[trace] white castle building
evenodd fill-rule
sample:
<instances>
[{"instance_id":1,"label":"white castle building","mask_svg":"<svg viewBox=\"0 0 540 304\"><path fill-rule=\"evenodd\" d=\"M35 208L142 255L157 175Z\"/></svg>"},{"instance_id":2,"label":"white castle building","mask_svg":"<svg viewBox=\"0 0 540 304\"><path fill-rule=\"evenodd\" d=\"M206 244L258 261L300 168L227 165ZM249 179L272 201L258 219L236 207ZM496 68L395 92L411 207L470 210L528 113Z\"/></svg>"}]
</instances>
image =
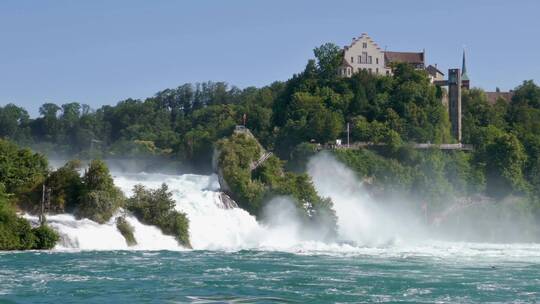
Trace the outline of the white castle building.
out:
<instances>
[{"instance_id":1,"label":"white castle building","mask_svg":"<svg viewBox=\"0 0 540 304\"><path fill-rule=\"evenodd\" d=\"M395 62L401 62L408 63L418 69L425 69L428 73L432 81L440 80L444 79L444 75L436 66L431 65L426 67L425 58L425 50L421 52L398 52L382 50L365 32L360 37L354 38L351 44L344 47L343 52L344 57L342 64L338 70L338 74L343 77L350 77L355 73L362 70L378 75L392 75L391 64Z\"/></svg>"}]
</instances>

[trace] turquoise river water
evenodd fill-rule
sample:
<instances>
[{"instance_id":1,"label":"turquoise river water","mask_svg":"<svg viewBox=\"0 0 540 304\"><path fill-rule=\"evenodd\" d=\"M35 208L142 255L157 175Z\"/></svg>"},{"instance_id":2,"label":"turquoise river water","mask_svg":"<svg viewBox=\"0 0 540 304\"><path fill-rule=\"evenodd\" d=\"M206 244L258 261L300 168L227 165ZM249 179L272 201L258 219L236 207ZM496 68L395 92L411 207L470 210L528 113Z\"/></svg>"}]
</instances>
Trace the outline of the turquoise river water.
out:
<instances>
[{"instance_id":1,"label":"turquoise river water","mask_svg":"<svg viewBox=\"0 0 540 304\"><path fill-rule=\"evenodd\" d=\"M489 302L494 303L533 303L540 300L540 265L537 245L494 245L457 244L397 250L390 248L367 248L335 253L315 252L239 251L235 252L215 251L105 251L0 253L0 303L143 303L154 302L177 303L191 302L198 303L325 303L342 302L465 303Z\"/></svg>"}]
</instances>

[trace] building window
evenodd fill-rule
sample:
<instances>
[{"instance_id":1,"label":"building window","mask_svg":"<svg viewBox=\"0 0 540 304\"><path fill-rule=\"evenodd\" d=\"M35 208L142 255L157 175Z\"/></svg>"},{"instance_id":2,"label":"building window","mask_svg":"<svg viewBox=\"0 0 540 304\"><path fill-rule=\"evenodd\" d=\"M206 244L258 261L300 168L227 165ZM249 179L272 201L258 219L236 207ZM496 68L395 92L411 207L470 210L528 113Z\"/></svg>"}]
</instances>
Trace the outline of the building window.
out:
<instances>
[{"instance_id":1,"label":"building window","mask_svg":"<svg viewBox=\"0 0 540 304\"><path fill-rule=\"evenodd\" d=\"M379 74L379 70L380 69L376 68L376 74Z\"/></svg>"},{"instance_id":2,"label":"building window","mask_svg":"<svg viewBox=\"0 0 540 304\"><path fill-rule=\"evenodd\" d=\"M368 70L369 74L372 74L372 68L369 68Z\"/></svg>"},{"instance_id":3,"label":"building window","mask_svg":"<svg viewBox=\"0 0 540 304\"><path fill-rule=\"evenodd\" d=\"M364 49L367 48L367 43L365 42L364 41L363 46Z\"/></svg>"},{"instance_id":4,"label":"building window","mask_svg":"<svg viewBox=\"0 0 540 304\"><path fill-rule=\"evenodd\" d=\"M368 56L367 64L368 62L368 64L372 64L372 56Z\"/></svg>"},{"instance_id":5,"label":"building window","mask_svg":"<svg viewBox=\"0 0 540 304\"><path fill-rule=\"evenodd\" d=\"M358 56L358 63L363 63L362 57L360 56Z\"/></svg>"},{"instance_id":6,"label":"building window","mask_svg":"<svg viewBox=\"0 0 540 304\"><path fill-rule=\"evenodd\" d=\"M355 57L351 56L351 63L354 63L354 58Z\"/></svg>"},{"instance_id":7,"label":"building window","mask_svg":"<svg viewBox=\"0 0 540 304\"><path fill-rule=\"evenodd\" d=\"M390 75L390 71L387 70L386 73L387 77L388 76Z\"/></svg>"},{"instance_id":8,"label":"building window","mask_svg":"<svg viewBox=\"0 0 540 304\"><path fill-rule=\"evenodd\" d=\"M367 63L367 56L368 58L367 52L362 52L361 63Z\"/></svg>"},{"instance_id":9,"label":"building window","mask_svg":"<svg viewBox=\"0 0 540 304\"><path fill-rule=\"evenodd\" d=\"M376 61L377 66L379 63L379 58L377 56Z\"/></svg>"}]
</instances>

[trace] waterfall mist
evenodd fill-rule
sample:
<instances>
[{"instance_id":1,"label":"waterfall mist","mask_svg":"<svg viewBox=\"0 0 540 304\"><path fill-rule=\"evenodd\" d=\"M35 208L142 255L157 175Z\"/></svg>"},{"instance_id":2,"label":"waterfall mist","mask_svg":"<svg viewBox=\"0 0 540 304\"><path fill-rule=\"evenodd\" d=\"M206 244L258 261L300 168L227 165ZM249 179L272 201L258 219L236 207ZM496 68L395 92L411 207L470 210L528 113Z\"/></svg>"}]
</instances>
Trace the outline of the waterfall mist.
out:
<instances>
[{"instance_id":1,"label":"waterfall mist","mask_svg":"<svg viewBox=\"0 0 540 304\"><path fill-rule=\"evenodd\" d=\"M410 241L418 239L425 236L425 230L420 217L409 210L405 206L401 207L397 204L382 204L373 200L369 195L362 183L357 177L354 172L330 155L326 153L320 153L310 159L308 166L308 171L320 196L331 197L338 220L338 231L341 241L353 242L359 245L376 246L390 244L406 239Z\"/></svg>"}]
</instances>

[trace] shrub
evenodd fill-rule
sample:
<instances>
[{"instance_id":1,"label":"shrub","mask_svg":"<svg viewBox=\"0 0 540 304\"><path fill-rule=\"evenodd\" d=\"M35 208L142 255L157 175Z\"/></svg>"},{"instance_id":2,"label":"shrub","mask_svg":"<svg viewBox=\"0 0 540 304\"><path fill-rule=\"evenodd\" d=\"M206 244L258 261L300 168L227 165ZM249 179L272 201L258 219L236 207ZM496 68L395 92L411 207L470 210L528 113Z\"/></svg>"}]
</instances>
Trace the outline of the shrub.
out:
<instances>
[{"instance_id":1,"label":"shrub","mask_svg":"<svg viewBox=\"0 0 540 304\"><path fill-rule=\"evenodd\" d=\"M32 229L32 231L36 238L33 249L53 249L59 239L59 236L56 231L55 231L46 225L42 225Z\"/></svg>"},{"instance_id":2,"label":"shrub","mask_svg":"<svg viewBox=\"0 0 540 304\"><path fill-rule=\"evenodd\" d=\"M142 222L149 225L154 225L160 228L164 234L174 236L181 245L189 248L191 247L189 239L189 221L185 214L174 210L175 203L172 197L172 193L168 191L168 187L165 183L159 188L154 190L148 189L141 185L136 185L133 190L134 194L127 202L127 209L130 211Z\"/></svg>"},{"instance_id":3,"label":"shrub","mask_svg":"<svg viewBox=\"0 0 540 304\"><path fill-rule=\"evenodd\" d=\"M120 207L124 205L125 200L123 194L118 188L114 186L113 180L105 163L99 160L93 160L83 177L83 189L82 194L79 199L80 202L75 214L80 218L86 217L99 223L104 223L108 221Z\"/></svg>"},{"instance_id":4,"label":"shrub","mask_svg":"<svg viewBox=\"0 0 540 304\"><path fill-rule=\"evenodd\" d=\"M49 249L53 248L58 240L58 236L56 232L46 226L37 227L32 229L30 223L25 219L18 217L15 210L7 199L7 197L3 191L3 185L0 183L0 250L17 250L40 249Z\"/></svg>"},{"instance_id":5,"label":"shrub","mask_svg":"<svg viewBox=\"0 0 540 304\"><path fill-rule=\"evenodd\" d=\"M4 189L0 189L2 193L2 197L0 197L0 250L18 250L31 249L35 241L35 237L32 232L30 224L24 219L17 217L14 209L6 199L2 191Z\"/></svg>"},{"instance_id":6,"label":"shrub","mask_svg":"<svg viewBox=\"0 0 540 304\"><path fill-rule=\"evenodd\" d=\"M76 214L79 218L87 218L92 220L101 224L105 223L110 220L115 213L123 204L122 194L119 190L110 192L106 191L95 190L93 191L87 191L81 198L79 207Z\"/></svg>"},{"instance_id":7,"label":"shrub","mask_svg":"<svg viewBox=\"0 0 540 304\"><path fill-rule=\"evenodd\" d=\"M51 173L45 182L47 186L52 189L50 201L50 207L49 212L56 212L60 213L73 211L77 207L83 188L82 180L78 171L81 165L79 160L71 160L62 167Z\"/></svg>"},{"instance_id":8,"label":"shrub","mask_svg":"<svg viewBox=\"0 0 540 304\"><path fill-rule=\"evenodd\" d=\"M123 236L125 239L128 246L133 246L137 245L137 242L134 236L134 229L132 225L128 223L125 217L118 217L116 220L116 226L119 231Z\"/></svg>"},{"instance_id":9,"label":"shrub","mask_svg":"<svg viewBox=\"0 0 540 304\"><path fill-rule=\"evenodd\" d=\"M47 172L48 163L44 156L38 153L34 153L30 150L25 148L20 148L16 145L5 140L0 139L0 183L3 183L7 192L16 194L21 193L25 190L32 187L37 182L42 181Z\"/></svg>"}]
</instances>

